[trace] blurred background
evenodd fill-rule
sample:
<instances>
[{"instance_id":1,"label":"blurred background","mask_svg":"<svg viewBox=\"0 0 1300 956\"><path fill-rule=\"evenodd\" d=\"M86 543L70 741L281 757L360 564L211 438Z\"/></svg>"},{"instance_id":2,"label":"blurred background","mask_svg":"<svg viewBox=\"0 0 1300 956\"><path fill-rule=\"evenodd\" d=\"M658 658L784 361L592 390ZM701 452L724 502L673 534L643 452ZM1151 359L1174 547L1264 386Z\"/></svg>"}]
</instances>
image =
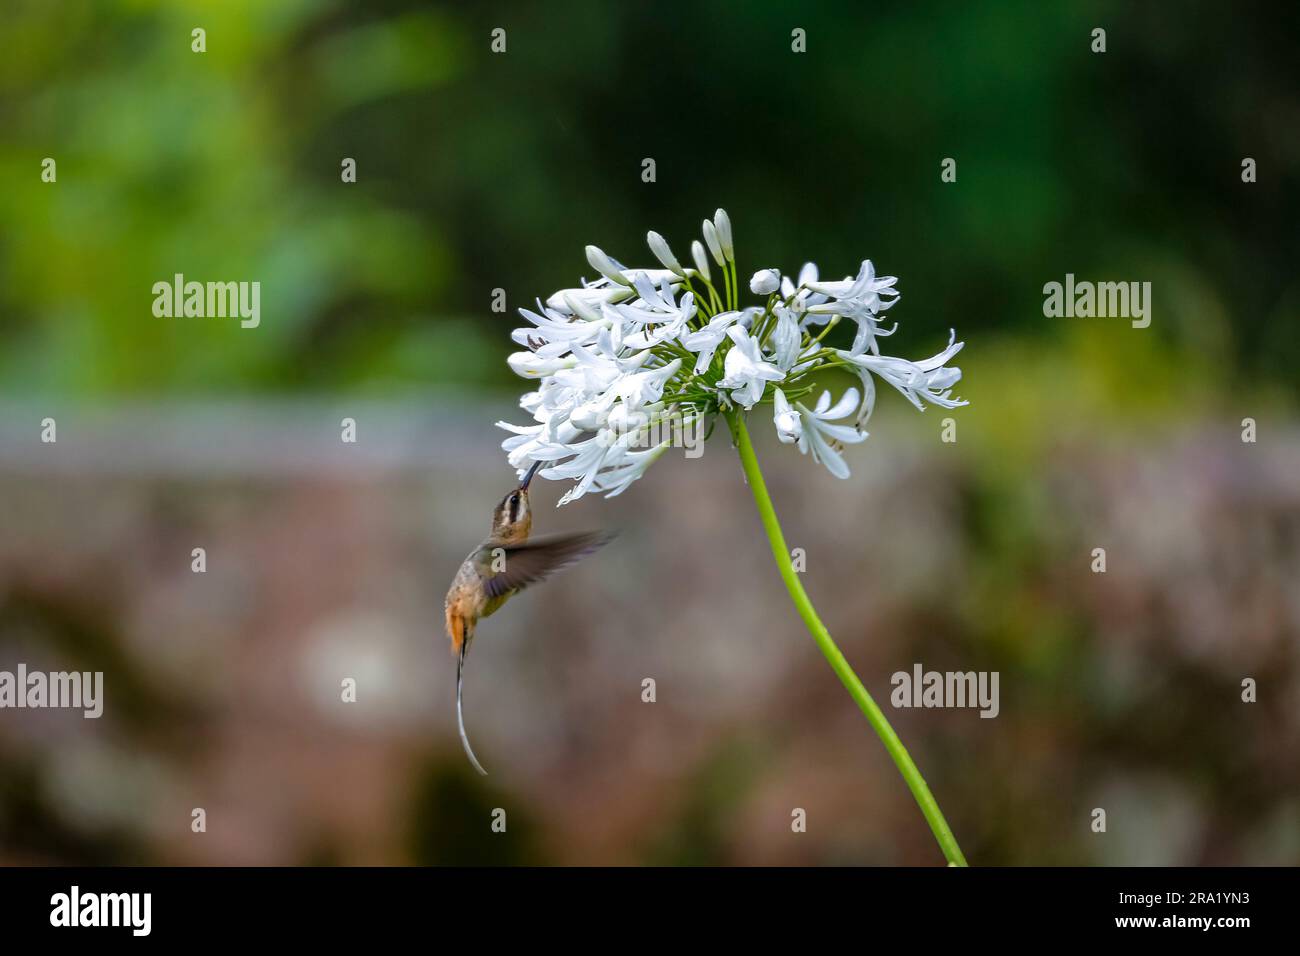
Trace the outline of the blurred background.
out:
<instances>
[{"instance_id":1,"label":"blurred background","mask_svg":"<svg viewBox=\"0 0 1300 956\"><path fill-rule=\"evenodd\" d=\"M670 453L622 497L551 508L565 488L544 483L535 494L539 529L618 528L616 543L483 623L467 670L467 723L489 778L475 776L455 739L454 668L442 632L442 595L513 477L498 446L524 385L505 365L517 308L587 275L585 243L640 264L649 228L683 251L718 205L735 223L740 272L817 260L826 274L852 274L864 256L901 281L892 354L931 356L954 326L966 342L956 443L941 442L942 418L882 389L870 440L846 453L854 476L840 483L751 422L788 540L808 553L805 583L826 623L917 759L972 864L1259 864L1300 862L1300 432L1296 403L1300 125L1294 9L1214 4L727 4L208 2L61 4L7 0L0 79L0 669L104 671L105 713L0 710L0 864L939 864L943 861L903 782L789 606L724 428L697 461ZM1000 672L1001 714L888 707L891 673L925 669ZM173 277L261 282L261 323L153 316L153 284ZM1151 281L1153 322L1043 317L1044 282ZM1107 833L1090 831L1094 807L1108 810ZM957 159L957 182L940 182L943 158ZM807 833L791 833L793 808L807 810ZM1242 679L1258 682L1258 703L1242 703ZM41 182L43 158L57 160L57 183ZM1093 548L1106 548L1107 573L1092 573ZM806 30L807 53L791 52L792 29ZM1242 183L1243 158L1257 161L1258 182ZM356 159L357 182L341 182L342 159ZM191 52L193 28L205 28L207 53Z\"/></svg>"}]
</instances>

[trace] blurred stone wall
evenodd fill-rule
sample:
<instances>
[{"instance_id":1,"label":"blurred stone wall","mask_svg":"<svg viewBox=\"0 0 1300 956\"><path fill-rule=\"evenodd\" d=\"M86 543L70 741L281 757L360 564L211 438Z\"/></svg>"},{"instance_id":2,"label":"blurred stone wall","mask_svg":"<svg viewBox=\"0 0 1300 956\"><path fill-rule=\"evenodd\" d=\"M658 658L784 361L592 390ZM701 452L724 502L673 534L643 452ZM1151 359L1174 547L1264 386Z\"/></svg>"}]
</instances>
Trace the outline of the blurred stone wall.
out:
<instances>
[{"instance_id":1,"label":"blurred stone wall","mask_svg":"<svg viewBox=\"0 0 1300 956\"><path fill-rule=\"evenodd\" d=\"M106 715L96 722L65 711L0 710L0 863L939 863L939 853L888 757L815 648L785 596L724 428L696 461L671 452L623 496L552 508L563 488L538 485L536 530L618 529L612 545L512 603L481 626L467 669L467 724L489 778L470 772L455 736L454 667L442 631L442 598L459 561L486 532L491 509L513 479L487 423L511 414L491 403L459 404L436 397L417 404L248 403L117 406L113 410L6 408L0 428L0 668L104 670ZM850 456L853 478L840 483L759 428L758 448L790 544L807 552L806 586L839 644L912 751L973 863L1300 863L1299 696L1300 438L1244 447L1231 428L1173 430L1157 443L1063 441L1035 462L992 461L927 429L893 427L888 415ZM974 710L900 710L889 706L891 673L925 669L1000 672L1000 715L987 721ZM49 414L58 421L57 443L41 444L38 422ZM358 420L357 444L339 441L342 417ZM1108 833L1089 831L1092 808L1108 809ZM507 834L488 829L494 807L507 810ZM1258 681L1258 703L1241 702L1241 680ZM807 810L807 833L791 833L792 809ZM1106 548L1107 573L1091 572L1095 547ZM192 809L206 810L207 832L191 832ZM206 549L206 573L190 570L194 547ZM357 680L356 703L340 699L345 677ZM656 680L656 703L641 701L644 678Z\"/></svg>"}]
</instances>

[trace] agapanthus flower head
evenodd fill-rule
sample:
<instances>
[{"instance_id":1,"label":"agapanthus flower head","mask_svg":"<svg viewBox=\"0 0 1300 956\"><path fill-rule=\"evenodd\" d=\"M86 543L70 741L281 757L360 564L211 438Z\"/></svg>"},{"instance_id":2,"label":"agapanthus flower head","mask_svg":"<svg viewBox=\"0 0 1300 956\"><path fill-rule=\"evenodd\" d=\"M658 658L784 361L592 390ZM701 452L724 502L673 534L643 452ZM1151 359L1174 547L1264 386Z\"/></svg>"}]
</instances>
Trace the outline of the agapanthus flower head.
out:
<instances>
[{"instance_id":1,"label":"agapanthus flower head","mask_svg":"<svg viewBox=\"0 0 1300 956\"><path fill-rule=\"evenodd\" d=\"M703 239L691 242L692 267L682 265L663 236L649 231L646 241L658 265L652 268L627 267L595 245L586 247L587 262L600 278L555 293L532 309L519 310L531 326L515 330L511 339L525 349L508 357L511 368L538 385L519 400L533 424L497 423L512 433L502 445L521 477L537 461L542 479L575 481L559 503L564 504L594 490L613 497L628 488L669 447L673 433L706 425L717 415L771 403L778 440L796 445L840 479L850 475L842 450L867 438L865 427L874 408L876 377L895 388L921 410L927 403L949 408L967 404L951 394L962 372L948 363L963 346L952 333L947 349L918 362L881 355L878 339L896 332L897 324L882 328L879 316L900 301L894 276L878 276L871 260L863 260L855 276L823 281L816 264L806 263L793 278L769 267L753 273L748 288L760 301L741 305L731 221L723 209L703 223ZM836 367L859 375L863 392L851 387L837 402L827 390L809 407L815 374ZM840 322L853 325L852 345L846 350L823 343Z\"/></svg>"}]
</instances>

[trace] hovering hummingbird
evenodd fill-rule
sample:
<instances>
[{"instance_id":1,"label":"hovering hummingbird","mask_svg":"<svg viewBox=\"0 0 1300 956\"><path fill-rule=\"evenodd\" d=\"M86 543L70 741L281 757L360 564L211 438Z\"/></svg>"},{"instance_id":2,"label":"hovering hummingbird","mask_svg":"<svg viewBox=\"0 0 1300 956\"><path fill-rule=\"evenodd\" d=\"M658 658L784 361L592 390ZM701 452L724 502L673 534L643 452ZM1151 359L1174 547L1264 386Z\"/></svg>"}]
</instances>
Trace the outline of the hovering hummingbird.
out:
<instances>
[{"instance_id":1,"label":"hovering hummingbird","mask_svg":"<svg viewBox=\"0 0 1300 956\"><path fill-rule=\"evenodd\" d=\"M494 613L514 594L604 545L614 535L597 532L551 535L530 540L532 518L529 503L529 484L543 462L535 462L515 489L508 493L495 508L490 535L466 557L455 577L445 599L445 621L453 655L457 658L457 714L460 738L469 760L479 773L487 775L474 754L465 731L462 697L464 663L478 621Z\"/></svg>"}]
</instances>

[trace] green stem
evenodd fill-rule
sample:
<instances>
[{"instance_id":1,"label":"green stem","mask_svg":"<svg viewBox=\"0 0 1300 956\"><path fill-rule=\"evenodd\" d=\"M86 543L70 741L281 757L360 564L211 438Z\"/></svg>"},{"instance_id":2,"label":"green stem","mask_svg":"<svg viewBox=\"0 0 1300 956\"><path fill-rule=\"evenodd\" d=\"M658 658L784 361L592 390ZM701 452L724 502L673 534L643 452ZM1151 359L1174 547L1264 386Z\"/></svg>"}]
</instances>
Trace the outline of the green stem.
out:
<instances>
[{"instance_id":1,"label":"green stem","mask_svg":"<svg viewBox=\"0 0 1300 956\"><path fill-rule=\"evenodd\" d=\"M698 326L692 323L692 328L702 328L713 315L710 302L699 292L695 288L688 272L682 276L686 288L693 294L697 310Z\"/></svg>"},{"instance_id":2,"label":"green stem","mask_svg":"<svg viewBox=\"0 0 1300 956\"><path fill-rule=\"evenodd\" d=\"M966 860L932 793L908 752L882 712L853 670L819 618L792 565L790 555L741 413L735 410L727 415L737 444L742 465L781 576L803 621L828 662L881 740L915 798L943 853L950 865L967 866Z\"/></svg>"}]
</instances>

